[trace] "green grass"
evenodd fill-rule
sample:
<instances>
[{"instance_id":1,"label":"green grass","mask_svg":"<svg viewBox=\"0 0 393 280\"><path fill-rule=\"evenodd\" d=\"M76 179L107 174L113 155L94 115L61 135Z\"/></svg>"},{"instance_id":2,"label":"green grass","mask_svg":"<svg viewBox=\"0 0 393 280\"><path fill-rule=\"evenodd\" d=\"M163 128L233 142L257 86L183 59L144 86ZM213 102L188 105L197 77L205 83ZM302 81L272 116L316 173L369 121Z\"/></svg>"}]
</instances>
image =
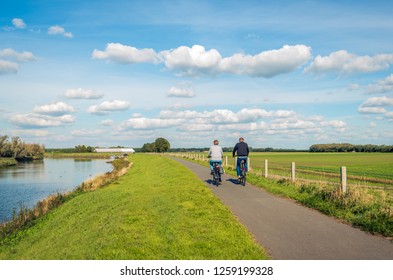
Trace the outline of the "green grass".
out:
<instances>
[{"instance_id":1,"label":"green grass","mask_svg":"<svg viewBox=\"0 0 393 280\"><path fill-rule=\"evenodd\" d=\"M89 153L73 153L55 152L49 152L45 153L45 155L46 158L74 158L89 159L106 158L110 158L115 153L93 153L95 152ZM115 155L121 155L121 153L117 154Z\"/></svg>"},{"instance_id":2,"label":"green grass","mask_svg":"<svg viewBox=\"0 0 393 280\"><path fill-rule=\"evenodd\" d=\"M95 191L81 194L35 221L34 225L19 231L0 241L0 259L203 259L264 259L268 258L265 252L254 240L250 233L236 219L230 212L193 173L180 164L168 158L150 155L134 155L130 157L133 167L115 182Z\"/></svg>"},{"instance_id":3,"label":"green grass","mask_svg":"<svg viewBox=\"0 0 393 280\"><path fill-rule=\"evenodd\" d=\"M291 162L295 162L298 170L309 170L323 172L329 172L339 174L340 166L346 166L347 168L348 175L353 176L393 180L393 153L251 153L250 157L252 161L252 166L256 168L264 168L264 160L267 159L271 168L280 167L290 169Z\"/></svg>"},{"instance_id":4,"label":"green grass","mask_svg":"<svg viewBox=\"0 0 393 280\"><path fill-rule=\"evenodd\" d=\"M13 158L0 158L0 168L6 167L13 166L17 165L17 161Z\"/></svg>"}]
</instances>

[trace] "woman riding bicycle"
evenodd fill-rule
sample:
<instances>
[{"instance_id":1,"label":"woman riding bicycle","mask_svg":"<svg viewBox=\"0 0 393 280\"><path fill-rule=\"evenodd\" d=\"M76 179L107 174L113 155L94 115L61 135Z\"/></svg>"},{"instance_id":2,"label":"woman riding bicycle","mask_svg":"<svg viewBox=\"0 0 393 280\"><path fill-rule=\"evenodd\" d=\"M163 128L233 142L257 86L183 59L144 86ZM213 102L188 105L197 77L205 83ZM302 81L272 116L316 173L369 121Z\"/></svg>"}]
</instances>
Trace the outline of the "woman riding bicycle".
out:
<instances>
[{"instance_id":1,"label":"woman riding bicycle","mask_svg":"<svg viewBox=\"0 0 393 280\"><path fill-rule=\"evenodd\" d=\"M236 168L238 179L242 178L241 177L241 175L240 164L243 159L245 162L245 167L247 172L248 170L247 160L249 153L249 149L248 144L244 142L244 138L240 136L239 141L235 146L233 150L233 157L235 157L236 152L237 154L237 161Z\"/></svg>"},{"instance_id":2,"label":"woman riding bicycle","mask_svg":"<svg viewBox=\"0 0 393 280\"><path fill-rule=\"evenodd\" d=\"M208 154L208 158L212 158L210 160L210 164L211 176L213 173L213 163L218 163L221 167L222 162L223 152L222 148L219 146L219 142L218 140L214 140L214 145L210 147Z\"/></svg>"}]
</instances>

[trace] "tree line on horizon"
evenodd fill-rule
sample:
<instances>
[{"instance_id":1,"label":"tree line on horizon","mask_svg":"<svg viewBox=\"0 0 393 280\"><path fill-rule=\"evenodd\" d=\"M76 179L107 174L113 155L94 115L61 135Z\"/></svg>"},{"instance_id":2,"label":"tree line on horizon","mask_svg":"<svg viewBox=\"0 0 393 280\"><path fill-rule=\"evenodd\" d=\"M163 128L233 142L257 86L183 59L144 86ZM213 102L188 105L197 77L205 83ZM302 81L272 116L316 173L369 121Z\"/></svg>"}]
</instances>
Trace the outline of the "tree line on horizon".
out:
<instances>
[{"instance_id":1,"label":"tree line on horizon","mask_svg":"<svg viewBox=\"0 0 393 280\"><path fill-rule=\"evenodd\" d=\"M330 144L315 144L311 146L310 145L309 151L312 152L378 152L389 153L393 152L393 145L376 145L370 144L360 145L356 145L348 143L332 143Z\"/></svg>"},{"instance_id":2,"label":"tree line on horizon","mask_svg":"<svg viewBox=\"0 0 393 280\"><path fill-rule=\"evenodd\" d=\"M6 135L2 135L0 138L0 157L7 158L13 158L18 161L41 159L43 158L45 153L45 149L44 145L33 143L26 143L19 137L12 137L11 139Z\"/></svg>"},{"instance_id":3,"label":"tree line on horizon","mask_svg":"<svg viewBox=\"0 0 393 280\"><path fill-rule=\"evenodd\" d=\"M329 143L327 144L314 144L307 149L274 148L270 147L262 148L257 148L249 147L251 152L382 152L386 153L393 152L393 145L378 145L368 144L362 145L346 143ZM209 147L174 148L172 148L168 140L161 137L150 143L144 143L142 147L134 147L135 152L160 152L158 153L167 152L205 152L209 150ZM50 149L46 149L47 152L78 153L90 153L95 152L95 147L83 145L78 145L73 148ZM233 152L233 147L223 147L223 152ZM115 148L124 148L124 146L116 146Z\"/></svg>"}]
</instances>

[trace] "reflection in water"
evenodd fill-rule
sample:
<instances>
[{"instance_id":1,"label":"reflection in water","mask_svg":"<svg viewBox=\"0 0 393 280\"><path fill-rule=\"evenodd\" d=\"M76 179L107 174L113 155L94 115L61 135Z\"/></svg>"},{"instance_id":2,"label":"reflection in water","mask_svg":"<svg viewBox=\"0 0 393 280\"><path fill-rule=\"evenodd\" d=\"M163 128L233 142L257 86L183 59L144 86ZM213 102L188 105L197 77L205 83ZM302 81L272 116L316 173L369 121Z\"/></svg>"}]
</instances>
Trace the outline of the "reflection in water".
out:
<instances>
[{"instance_id":1,"label":"reflection in water","mask_svg":"<svg viewBox=\"0 0 393 280\"><path fill-rule=\"evenodd\" d=\"M0 169L0 222L11 219L13 210L18 211L21 206L32 207L40 200L54 193L63 192L72 190L81 183L87 179L112 170L112 165L107 163L107 160L98 159L90 160L58 159L45 159L41 161L25 163L21 163L17 166L4 168Z\"/></svg>"}]
</instances>

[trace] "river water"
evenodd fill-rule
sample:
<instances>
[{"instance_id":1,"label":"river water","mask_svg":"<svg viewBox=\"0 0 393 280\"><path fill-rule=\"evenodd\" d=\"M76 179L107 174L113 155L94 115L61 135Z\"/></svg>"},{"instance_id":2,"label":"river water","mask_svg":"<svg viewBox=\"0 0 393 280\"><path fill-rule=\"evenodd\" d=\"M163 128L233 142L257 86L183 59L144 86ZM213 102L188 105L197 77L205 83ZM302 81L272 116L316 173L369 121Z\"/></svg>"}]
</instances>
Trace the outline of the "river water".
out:
<instances>
[{"instance_id":1,"label":"river water","mask_svg":"<svg viewBox=\"0 0 393 280\"><path fill-rule=\"evenodd\" d=\"M31 208L39 201L54 193L70 191L74 189L85 180L107 172L112 170L112 165L108 163L106 159L81 160L75 159L44 159L43 161L39 161L27 163L21 163L14 167L0 168L0 223L5 221L11 219L14 209L18 212L21 206Z\"/></svg>"}]
</instances>

